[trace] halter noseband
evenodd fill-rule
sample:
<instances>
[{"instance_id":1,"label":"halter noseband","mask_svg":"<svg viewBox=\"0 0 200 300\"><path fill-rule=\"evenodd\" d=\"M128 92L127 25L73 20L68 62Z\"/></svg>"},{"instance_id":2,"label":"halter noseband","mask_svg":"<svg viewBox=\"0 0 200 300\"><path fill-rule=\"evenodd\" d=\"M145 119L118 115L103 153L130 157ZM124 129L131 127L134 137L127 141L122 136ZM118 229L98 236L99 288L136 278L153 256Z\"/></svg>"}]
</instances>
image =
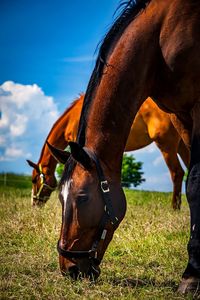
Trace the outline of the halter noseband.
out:
<instances>
[{"instance_id":1,"label":"halter noseband","mask_svg":"<svg viewBox=\"0 0 200 300\"><path fill-rule=\"evenodd\" d=\"M100 189L103 201L105 205L104 209L104 213L99 224L98 230L96 234L96 238L92 245L91 250L81 251L66 250L60 247L60 240L58 241L57 246L57 250L60 255L68 259L76 259L87 258L95 260L95 262L98 266L100 264L100 260L97 258L98 254L97 252L99 243L101 240L105 240L107 232L106 225L109 221L110 221L114 229L115 230L119 222L118 218L115 216L109 192L110 192L108 182L105 177L100 163L99 160L95 154L88 149L84 147L85 152L86 151L90 158L95 164L100 185Z\"/></svg>"},{"instance_id":2,"label":"halter noseband","mask_svg":"<svg viewBox=\"0 0 200 300\"><path fill-rule=\"evenodd\" d=\"M32 195L32 198L36 200L42 201L46 199L45 198L49 199L48 198L50 197L43 197L41 199L40 195L44 187L50 190L50 191L54 191L56 188L57 187L52 187L49 185L45 183L45 176L42 169L42 165L40 163L39 165L39 170L40 178L40 182L41 184L39 189L37 193L35 194L37 195Z\"/></svg>"}]
</instances>

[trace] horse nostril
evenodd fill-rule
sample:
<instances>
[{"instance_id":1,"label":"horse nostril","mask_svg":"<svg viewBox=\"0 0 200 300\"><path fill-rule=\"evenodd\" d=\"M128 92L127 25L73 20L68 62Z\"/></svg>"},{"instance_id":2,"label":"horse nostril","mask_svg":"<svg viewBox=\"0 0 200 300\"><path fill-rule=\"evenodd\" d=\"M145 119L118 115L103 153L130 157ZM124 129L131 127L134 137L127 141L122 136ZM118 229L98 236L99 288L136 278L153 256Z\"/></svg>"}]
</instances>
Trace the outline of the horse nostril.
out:
<instances>
[{"instance_id":1,"label":"horse nostril","mask_svg":"<svg viewBox=\"0 0 200 300\"><path fill-rule=\"evenodd\" d=\"M78 279L79 271L78 267L74 265L74 266L69 267L68 271L71 278L75 280L77 280Z\"/></svg>"},{"instance_id":2,"label":"horse nostril","mask_svg":"<svg viewBox=\"0 0 200 300\"><path fill-rule=\"evenodd\" d=\"M95 264L92 264L90 269L89 276L89 277L91 281L95 281L99 276L101 272L101 271L99 267L100 266L93 265Z\"/></svg>"}]
</instances>

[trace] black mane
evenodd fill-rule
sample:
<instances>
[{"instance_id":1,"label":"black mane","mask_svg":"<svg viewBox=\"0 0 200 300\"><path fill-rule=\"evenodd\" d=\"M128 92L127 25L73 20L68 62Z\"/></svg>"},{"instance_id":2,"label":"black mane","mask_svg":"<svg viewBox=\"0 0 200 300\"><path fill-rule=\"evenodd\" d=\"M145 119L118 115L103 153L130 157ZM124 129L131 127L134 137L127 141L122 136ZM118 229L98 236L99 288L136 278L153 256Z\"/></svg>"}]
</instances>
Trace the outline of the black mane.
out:
<instances>
[{"instance_id":1,"label":"black mane","mask_svg":"<svg viewBox=\"0 0 200 300\"><path fill-rule=\"evenodd\" d=\"M86 92L82 109L79 125L78 133L77 137L77 141L81 146L85 146L85 132L87 121L87 117L91 102L92 102L93 94L100 82L103 72L104 66L107 65L107 61L109 54L110 49L115 45L127 27L129 25L142 9L145 9L147 5L151 0L130 0L128 1L121 1L116 11L121 10L121 12L114 22L107 34L105 36L99 48L99 52L97 57L95 66L90 79ZM65 181L69 180L76 164L76 161L70 156L66 164L60 183L60 187Z\"/></svg>"},{"instance_id":2,"label":"black mane","mask_svg":"<svg viewBox=\"0 0 200 300\"><path fill-rule=\"evenodd\" d=\"M100 82L103 72L104 66L107 65L107 61L110 49L113 44L117 42L127 27L143 8L144 10L146 6L151 0L130 0L128 1L122 1L119 5L116 11L121 10L121 12L113 24L108 32L105 36L100 46L98 55L97 57L95 66L93 71L86 91L82 110L79 125L78 133L77 138L77 142L83 147L85 143L85 130L87 121L87 117L89 108L92 101L92 97L93 93Z\"/></svg>"}]
</instances>

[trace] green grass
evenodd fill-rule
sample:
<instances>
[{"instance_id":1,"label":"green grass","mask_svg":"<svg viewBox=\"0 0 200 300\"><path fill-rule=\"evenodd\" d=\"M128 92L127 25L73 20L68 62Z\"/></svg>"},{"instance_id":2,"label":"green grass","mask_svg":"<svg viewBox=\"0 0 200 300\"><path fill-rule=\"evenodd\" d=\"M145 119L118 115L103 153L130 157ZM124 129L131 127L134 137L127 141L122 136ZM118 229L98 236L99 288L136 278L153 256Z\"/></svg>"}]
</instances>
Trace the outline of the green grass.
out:
<instances>
[{"instance_id":1,"label":"green grass","mask_svg":"<svg viewBox=\"0 0 200 300\"><path fill-rule=\"evenodd\" d=\"M0 187L0 194L1 201L0 216L1 220L0 231L1 245L0 249L1 271L1 290L0 299L85 299L135 299L139 300L168 299L193 299L189 296L184 298L175 292L187 262L186 246L189 234L189 213L187 204L184 198L181 212L174 212L171 208L171 193L165 193L134 191L126 190L128 204L127 213L125 218L116 232L107 250L101 265L101 275L95 284L86 280L75 282L60 275L56 245L60 232L61 208L55 192L52 197L43 209L32 209L30 203L30 189L4 188Z\"/></svg>"}]
</instances>

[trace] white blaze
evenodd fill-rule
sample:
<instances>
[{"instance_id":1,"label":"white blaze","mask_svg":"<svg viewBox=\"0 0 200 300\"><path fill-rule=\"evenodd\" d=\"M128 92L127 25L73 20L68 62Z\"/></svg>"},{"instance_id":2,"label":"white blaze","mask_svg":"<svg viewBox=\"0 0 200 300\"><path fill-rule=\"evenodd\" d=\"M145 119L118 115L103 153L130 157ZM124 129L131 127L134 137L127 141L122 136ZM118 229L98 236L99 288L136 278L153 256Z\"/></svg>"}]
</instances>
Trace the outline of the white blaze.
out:
<instances>
[{"instance_id":1,"label":"white blaze","mask_svg":"<svg viewBox=\"0 0 200 300\"><path fill-rule=\"evenodd\" d=\"M66 209L66 205L69 192L69 190L72 180L70 180L66 182L62 185L61 193L63 197L64 205L63 209L63 213L65 216Z\"/></svg>"}]
</instances>

